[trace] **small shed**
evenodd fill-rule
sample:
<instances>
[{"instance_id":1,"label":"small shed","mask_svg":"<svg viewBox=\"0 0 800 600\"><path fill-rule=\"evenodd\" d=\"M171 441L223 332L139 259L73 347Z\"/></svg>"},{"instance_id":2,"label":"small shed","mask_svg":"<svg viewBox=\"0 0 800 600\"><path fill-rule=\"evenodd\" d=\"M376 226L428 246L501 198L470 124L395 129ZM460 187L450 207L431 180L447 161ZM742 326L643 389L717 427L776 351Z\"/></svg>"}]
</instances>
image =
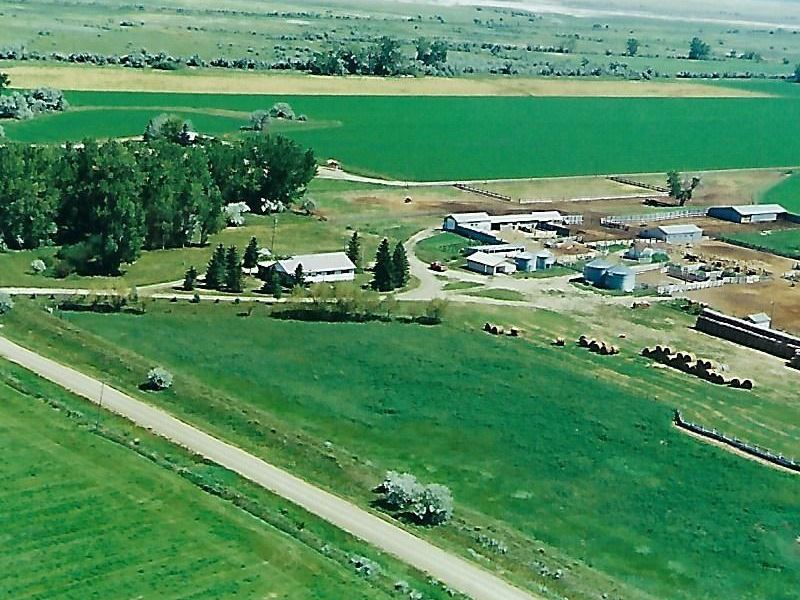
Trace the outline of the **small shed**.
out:
<instances>
[{"instance_id":1,"label":"small shed","mask_svg":"<svg viewBox=\"0 0 800 600\"><path fill-rule=\"evenodd\" d=\"M764 204L760 205L750 205L720 206L709 208L708 215L712 217L736 223L759 223L776 221L780 217L786 214L787 210L779 204Z\"/></svg>"},{"instance_id":2,"label":"small shed","mask_svg":"<svg viewBox=\"0 0 800 600\"><path fill-rule=\"evenodd\" d=\"M760 313L752 314L747 316L746 319L749 322L753 324L757 327L763 329L770 329L772 319L767 313L762 312Z\"/></svg>"},{"instance_id":3,"label":"small shed","mask_svg":"<svg viewBox=\"0 0 800 600\"><path fill-rule=\"evenodd\" d=\"M537 268L537 256L529 252L523 252L516 255L514 258L515 263L518 271L523 272L534 272Z\"/></svg>"},{"instance_id":4,"label":"small shed","mask_svg":"<svg viewBox=\"0 0 800 600\"><path fill-rule=\"evenodd\" d=\"M498 254L488 254L481 252L475 252L467 257L467 268L475 272L487 275L510 274L516 272L516 266L508 261L506 256Z\"/></svg>"},{"instance_id":5,"label":"small shed","mask_svg":"<svg viewBox=\"0 0 800 600\"><path fill-rule=\"evenodd\" d=\"M536 270L544 270L552 268L556 262L555 257L551 251L544 249L537 252L535 256L536 260Z\"/></svg>"},{"instance_id":6,"label":"small shed","mask_svg":"<svg viewBox=\"0 0 800 600\"><path fill-rule=\"evenodd\" d=\"M698 242L702 239L703 234L703 230L695 224L687 224L683 225L664 225L643 231L641 237L658 240L670 244L686 244Z\"/></svg>"}]
</instances>

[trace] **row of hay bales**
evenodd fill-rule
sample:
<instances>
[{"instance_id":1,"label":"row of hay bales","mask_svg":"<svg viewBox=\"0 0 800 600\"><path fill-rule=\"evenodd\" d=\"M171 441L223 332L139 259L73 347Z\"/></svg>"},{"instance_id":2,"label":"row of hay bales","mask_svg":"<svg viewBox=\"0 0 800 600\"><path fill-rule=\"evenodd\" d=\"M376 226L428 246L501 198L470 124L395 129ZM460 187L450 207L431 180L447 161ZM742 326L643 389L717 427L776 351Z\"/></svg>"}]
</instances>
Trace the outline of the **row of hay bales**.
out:
<instances>
[{"instance_id":1,"label":"row of hay bales","mask_svg":"<svg viewBox=\"0 0 800 600\"><path fill-rule=\"evenodd\" d=\"M513 337L519 337L521 332L517 327L512 327L507 331L501 326L496 325L486 322L482 330L493 335L507 335Z\"/></svg>"},{"instance_id":2,"label":"row of hay bales","mask_svg":"<svg viewBox=\"0 0 800 600\"><path fill-rule=\"evenodd\" d=\"M581 335L577 342L579 347L586 348L593 352L606 356L615 355L619 354L620 350L617 347L602 341L591 339L584 335Z\"/></svg>"},{"instance_id":3,"label":"row of hay bales","mask_svg":"<svg viewBox=\"0 0 800 600\"><path fill-rule=\"evenodd\" d=\"M741 379L737 378L727 379L720 373L716 371L716 367L712 361L694 357L690 352L673 352L669 347L657 345L653 348L646 347L641 351L642 356L649 358L688 374L693 375L717 385L727 385L734 388L749 390L753 389L753 382L748 379Z\"/></svg>"}]
</instances>

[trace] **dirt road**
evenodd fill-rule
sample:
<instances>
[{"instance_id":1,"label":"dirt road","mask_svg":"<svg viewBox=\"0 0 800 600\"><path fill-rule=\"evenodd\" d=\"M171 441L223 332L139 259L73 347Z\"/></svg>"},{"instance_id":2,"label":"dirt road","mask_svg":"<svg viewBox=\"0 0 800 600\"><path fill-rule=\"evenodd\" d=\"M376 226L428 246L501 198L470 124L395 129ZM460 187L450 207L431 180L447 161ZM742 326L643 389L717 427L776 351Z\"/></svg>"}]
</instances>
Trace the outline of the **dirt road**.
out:
<instances>
[{"instance_id":1,"label":"dirt road","mask_svg":"<svg viewBox=\"0 0 800 600\"><path fill-rule=\"evenodd\" d=\"M0 356L20 365L39 375L156 433L241 475L365 541L393 555L459 591L477 600L534 600L534 596L512 586L494 575L467 561L450 554L365 510L268 463L179 420L164 411L136 399L79 372L28 350L0 336Z\"/></svg>"}]
</instances>

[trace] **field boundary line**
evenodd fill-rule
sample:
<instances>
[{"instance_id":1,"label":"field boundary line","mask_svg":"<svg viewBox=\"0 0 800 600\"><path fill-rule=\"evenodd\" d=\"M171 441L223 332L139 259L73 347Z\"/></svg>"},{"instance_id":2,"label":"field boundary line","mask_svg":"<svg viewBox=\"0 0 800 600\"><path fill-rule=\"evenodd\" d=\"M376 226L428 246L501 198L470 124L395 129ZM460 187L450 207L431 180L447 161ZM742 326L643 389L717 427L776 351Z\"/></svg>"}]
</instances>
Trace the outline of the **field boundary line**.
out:
<instances>
[{"instance_id":1,"label":"field boundary line","mask_svg":"<svg viewBox=\"0 0 800 600\"><path fill-rule=\"evenodd\" d=\"M476 600L537 600L537 597L514 586L479 566L446 551L332 493L326 491L245 451L180 420L167 412L128 395L92 377L43 356L0 336L0 356L82 397L238 474L299 506L358 538L384 551Z\"/></svg>"}]
</instances>

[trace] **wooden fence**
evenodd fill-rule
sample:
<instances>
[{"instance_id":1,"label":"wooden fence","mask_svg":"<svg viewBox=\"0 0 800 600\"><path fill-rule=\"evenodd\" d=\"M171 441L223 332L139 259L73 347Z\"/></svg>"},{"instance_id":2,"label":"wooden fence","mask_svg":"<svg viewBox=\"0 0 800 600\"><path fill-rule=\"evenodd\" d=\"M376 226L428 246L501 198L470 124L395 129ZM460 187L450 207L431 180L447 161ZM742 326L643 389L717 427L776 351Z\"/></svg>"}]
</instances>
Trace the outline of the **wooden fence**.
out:
<instances>
[{"instance_id":1,"label":"wooden fence","mask_svg":"<svg viewBox=\"0 0 800 600\"><path fill-rule=\"evenodd\" d=\"M691 218L703 217L707 216L708 208L687 208L676 210L634 215L613 215L604 217L600 219L601 225L608 226L614 226L632 223L646 223Z\"/></svg>"},{"instance_id":2,"label":"wooden fence","mask_svg":"<svg viewBox=\"0 0 800 600\"><path fill-rule=\"evenodd\" d=\"M777 454L769 450L725 434L714 429L709 429L701 425L689 422L684 420L679 410L675 410L673 421L676 426L705 438L710 439L731 447L752 456L779 466L796 472L800 472L800 462L786 457L781 454Z\"/></svg>"},{"instance_id":3,"label":"wooden fence","mask_svg":"<svg viewBox=\"0 0 800 600\"><path fill-rule=\"evenodd\" d=\"M610 176L608 179L615 182L627 185L664 193L669 193L669 189L665 187L637 181L623 177L617 176Z\"/></svg>"}]
</instances>

